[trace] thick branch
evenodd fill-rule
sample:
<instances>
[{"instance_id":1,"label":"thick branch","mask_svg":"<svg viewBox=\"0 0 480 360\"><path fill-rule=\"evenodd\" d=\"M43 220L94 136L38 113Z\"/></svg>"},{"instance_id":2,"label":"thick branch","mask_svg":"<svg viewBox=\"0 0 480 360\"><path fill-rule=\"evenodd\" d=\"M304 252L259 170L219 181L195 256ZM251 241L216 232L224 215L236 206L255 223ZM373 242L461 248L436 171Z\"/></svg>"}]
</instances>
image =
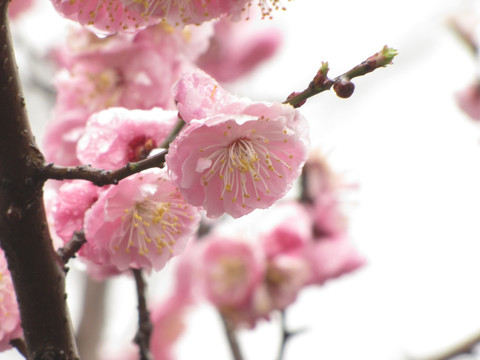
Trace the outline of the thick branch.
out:
<instances>
[{"instance_id":1,"label":"thick branch","mask_svg":"<svg viewBox=\"0 0 480 360\"><path fill-rule=\"evenodd\" d=\"M73 360L78 358L66 302L64 279L64 272L53 248L47 224L43 202L43 180L38 177L37 168L43 164L44 160L35 143L28 121L7 20L7 1L0 0L0 172L0 244L5 253L16 292L27 351L28 359L42 360L51 359Z\"/></svg>"},{"instance_id":2,"label":"thick branch","mask_svg":"<svg viewBox=\"0 0 480 360\"><path fill-rule=\"evenodd\" d=\"M147 306L146 299L146 284L143 275L142 271L138 269L132 269L135 280L137 293L138 307L138 325L139 325L137 333L134 340L139 347L140 360L148 360L152 359L149 348L151 332L152 332L152 324L150 320L150 313Z\"/></svg>"},{"instance_id":3,"label":"thick branch","mask_svg":"<svg viewBox=\"0 0 480 360\"><path fill-rule=\"evenodd\" d=\"M18 338L10 341L10 345L16 349L21 354L26 358L27 358L27 350L25 342L23 338Z\"/></svg>"},{"instance_id":4,"label":"thick branch","mask_svg":"<svg viewBox=\"0 0 480 360\"><path fill-rule=\"evenodd\" d=\"M299 107L304 104L307 99L322 92L331 89L333 86L340 97L349 97L353 91L353 84L349 81L354 78L365 75L381 67L384 67L392 63L393 58L397 55L396 51L386 46L380 51L358 65L341 75L333 79L328 79L327 74L329 69L328 64L324 63L313 80L306 89L301 92L291 94L285 102L290 104L295 107ZM342 91L345 91L346 89L348 96L342 96Z\"/></svg>"}]
</instances>

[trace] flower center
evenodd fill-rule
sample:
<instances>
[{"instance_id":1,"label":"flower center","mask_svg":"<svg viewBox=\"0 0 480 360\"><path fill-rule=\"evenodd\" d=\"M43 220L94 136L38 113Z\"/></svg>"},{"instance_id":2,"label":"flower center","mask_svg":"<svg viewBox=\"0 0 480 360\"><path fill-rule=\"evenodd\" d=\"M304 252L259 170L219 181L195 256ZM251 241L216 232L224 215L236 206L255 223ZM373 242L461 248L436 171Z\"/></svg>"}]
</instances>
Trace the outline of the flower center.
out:
<instances>
[{"instance_id":1,"label":"flower center","mask_svg":"<svg viewBox=\"0 0 480 360\"><path fill-rule=\"evenodd\" d=\"M135 138L128 144L127 151L127 157L129 162L134 162L142 160L148 157L151 151L156 148L156 142L151 138L147 138L144 134Z\"/></svg>"},{"instance_id":2,"label":"flower center","mask_svg":"<svg viewBox=\"0 0 480 360\"><path fill-rule=\"evenodd\" d=\"M217 147L209 156L203 159L208 165L208 171L202 176L203 186L208 186L214 176L218 176L223 184L221 191L220 200L224 200L225 196L229 193L232 202L236 202L239 198L242 202L242 207L246 207L245 201L253 196L257 201L261 201L261 194L269 195L272 191L271 186L275 186L275 181L272 176L278 179L283 178L284 171L293 169L284 159L293 159L292 155L285 152L277 142L283 144L287 142L287 131L273 131L263 135L269 135L276 140L271 142L265 136L257 134L255 129L251 129L249 136L234 140L228 147L221 147L214 145L201 149L201 152ZM226 130L224 136L228 135ZM283 137L279 142L279 137Z\"/></svg>"},{"instance_id":3,"label":"flower center","mask_svg":"<svg viewBox=\"0 0 480 360\"><path fill-rule=\"evenodd\" d=\"M124 210L125 214L122 217L121 236L117 237L113 244L113 248L118 251L121 247L125 247L125 252L130 253L132 247L137 248L139 255L147 255L151 249L156 249L158 254L161 254L165 248L172 253L176 240L183 230L182 221L192 218L185 210L189 206L173 200L170 202L158 202L147 199L141 202L137 202L133 207Z\"/></svg>"}]
</instances>

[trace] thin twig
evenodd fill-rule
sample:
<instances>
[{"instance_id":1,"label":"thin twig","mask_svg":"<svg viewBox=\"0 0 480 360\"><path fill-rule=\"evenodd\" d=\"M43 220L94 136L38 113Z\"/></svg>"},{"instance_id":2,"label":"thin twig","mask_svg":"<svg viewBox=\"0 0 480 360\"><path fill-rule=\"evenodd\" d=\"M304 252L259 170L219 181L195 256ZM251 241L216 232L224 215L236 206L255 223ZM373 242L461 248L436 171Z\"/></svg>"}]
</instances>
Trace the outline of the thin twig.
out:
<instances>
[{"instance_id":1,"label":"thin twig","mask_svg":"<svg viewBox=\"0 0 480 360\"><path fill-rule=\"evenodd\" d=\"M178 135L185 124L179 113L178 118L178 120L169 136L168 136L160 146L160 148L168 150L169 146L171 143L176 137Z\"/></svg>"},{"instance_id":2,"label":"thin twig","mask_svg":"<svg viewBox=\"0 0 480 360\"><path fill-rule=\"evenodd\" d=\"M281 341L279 350L277 358L278 360L282 360L284 356L286 345L288 341L291 337L292 333L287 330L286 325L286 314L285 310L281 310Z\"/></svg>"},{"instance_id":3,"label":"thin twig","mask_svg":"<svg viewBox=\"0 0 480 360\"><path fill-rule=\"evenodd\" d=\"M350 96L353 89L350 80L356 77L362 76L379 68L391 64L393 59L397 54L396 50L395 50L386 46L379 52L373 55L358 65L354 67L345 73L333 79L329 79L327 76L329 69L327 63L323 63L320 69L313 80L306 89L301 92L290 95L285 102L295 107L303 105L308 98L342 84L346 81L346 86L351 89ZM342 97L349 97L340 95L337 90L337 94Z\"/></svg>"},{"instance_id":4,"label":"thin twig","mask_svg":"<svg viewBox=\"0 0 480 360\"><path fill-rule=\"evenodd\" d=\"M473 352L475 346L480 343L480 331L479 331L463 341L439 353L434 355L416 359L417 360L447 360L451 359L456 356L463 354L468 354Z\"/></svg>"},{"instance_id":5,"label":"thin twig","mask_svg":"<svg viewBox=\"0 0 480 360\"><path fill-rule=\"evenodd\" d=\"M73 258L80 249L86 242L84 231L80 230L74 232L72 237L67 244L63 247L57 250L57 254L64 265L67 264L70 259Z\"/></svg>"},{"instance_id":6,"label":"thin twig","mask_svg":"<svg viewBox=\"0 0 480 360\"><path fill-rule=\"evenodd\" d=\"M286 311L285 309L280 311L281 317L281 342L277 358L277 360L282 360L284 356L286 346L288 341L292 339L293 337L302 333L308 330L304 328L293 331L287 329L286 320Z\"/></svg>"},{"instance_id":7,"label":"thin twig","mask_svg":"<svg viewBox=\"0 0 480 360\"><path fill-rule=\"evenodd\" d=\"M138 306L138 330L135 336L134 341L139 347L140 360L151 360L152 358L149 347L150 342L150 338L152 330L152 324L150 320L150 313L147 306L146 301L146 283L143 276L142 270L138 269L132 269L133 274L135 279L137 294Z\"/></svg>"},{"instance_id":8,"label":"thin twig","mask_svg":"<svg viewBox=\"0 0 480 360\"><path fill-rule=\"evenodd\" d=\"M10 341L10 345L16 349L17 349L17 351L27 359L27 348L25 342L23 338L18 338Z\"/></svg>"},{"instance_id":9,"label":"thin twig","mask_svg":"<svg viewBox=\"0 0 480 360\"><path fill-rule=\"evenodd\" d=\"M234 327L227 317L225 317L219 310L219 314L223 323L226 336L231 350L232 354L234 360L243 360L243 356L238 342Z\"/></svg>"}]
</instances>

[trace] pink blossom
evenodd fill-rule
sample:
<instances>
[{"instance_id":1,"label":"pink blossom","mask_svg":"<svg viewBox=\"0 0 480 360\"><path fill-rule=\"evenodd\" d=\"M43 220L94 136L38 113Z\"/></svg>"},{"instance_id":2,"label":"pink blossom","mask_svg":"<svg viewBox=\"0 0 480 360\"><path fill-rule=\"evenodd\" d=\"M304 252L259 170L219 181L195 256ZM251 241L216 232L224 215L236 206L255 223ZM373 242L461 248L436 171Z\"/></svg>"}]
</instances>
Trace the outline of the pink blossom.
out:
<instances>
[{"instance_id":1,"label":"pink blossom","mask_svg":"<svg viewBox=\"0 0 480 360\"><path fill-rule=\"evenodd\" d=\"M196 206L201 206L206 210L209 217L217 217L226 212L234 217L239 217L259 208L267 208L286 194L299 174L307 156L308 138L308 123L292 106L279 103L256 103L246 99L239 99L221 89L215 81L203 72L198 71L181 79L175 90L175 94L181 118L190 124L172 143L166 159L173 181L178 187L188 202ZM201 84L201 87L192 87L193 84Z\"/></svg>"},{"instance_id":2,"label":"pink blossom","mask_svg":"<svg viewBox=\"0 0 480 360\"><path fill-rule=\"evenodd\" d=\"M200 24L206 21L226 15L231 17L235 20L240 19L242 15L250 12L249 8L254 1L250 0L188 0L184 1L170 0L148 0L142 3L132 0L122 0L126 7L134 9L138 12L154 18L160 17L177 26L188 24ZM279 8L279 0L261 0L257 2L262 12L263 17L269 16L272 11Z\"/></svg>"},{"instance_id":3,"label":"pink blossom","mask_svg":"<svg viewBox=\"0 0 480 360\"><path fill-rule=\"evenodd\" d=\"M67 18L73 20L90 27L97 32L103 34L112 34L118 32L136 32L150 25L161 22L164 18L173 25L180 26L191 24L200 24L204 22L224 15L228 15L237 20L244 14L248 15L252 0L188 0L184 1L172 0L149 0L142 2L131 0L111 0L107 3L103 0L52 0L53 4L57 11ZM261 0L257 2L263 17L270 17L273 10L280 8L280 0Z\"/></svg>"},{"instance_id":4,"label":"pink blossom","mask_svg":"<svg viewBox=\"0 0 480 360\"><path fill-rule=\"evenodd\" d=\"M215 35L211 38L209 49L197 60L197 65L212 76L219 81L224 82L233 81L237 79L251 71L262 62L274 55L278 49L281 42L281 32L275 28L257 29L252 26L252 21L233 22L227 18L222 18L215 23Z\"/></svg>"},{"instance_id":5,"label":"pink blossom","mask_svg":"<svg viewBox=\"0 0 480 360\"><path fill-rule=\"evenodd\" d=\"M101 265L111 265L122 271L131 268L141 268L149 270L153 267L157 271L161 269L171 257L181 253L189 239L194 235L198 227L199 217L198 211L194 207L187 205L179 192L169 180L165 170L152 169L131 176L101 193L98 200L87 212L85 216L85 233L88 247L92 247L89 260Z\"/></svg>"},{"instance_id":6,"label":"pink blossom","mask_svg":"<svg viewBox=\"0 0 480 360\"><path fill-rule=\"evenodd\" d=\"M268 259L273 258L278 255L294 254L302 251L307 243L309 243L312 237L313 223L310 213L302 204L292 201L274 205L266 214L262 214L261 220L259 222L261 227L259 235L263 251Z\"/></svg>"},{"instance_id":7,"label":"pink blossom","mask_svg":"<svg viewBox=\"0 0 480 360\"><path fill-rule=\"evenodd\" d=\"M128 110L124 108L109 108L109 109L96 113L89 118L83 135L77 145L77 155L81 162L96 167L106 169L115 169L125 165L129 162L139 161L147 157L151 150L162 144L172 130L177 120L177 111L167 111L157 108L150 110Z\"/></svg>"},{"instance_id":8,"label":"pink blossom","mask_svg":"<svg viewBox=\"0 0 480 360\"><path fill-rule=\"evenodd\" d=\"M263 275L263 265L261 259L252 246L243 241L212 236L203 240L205 246L201 256L201 267L202 285L205 295L211 303L221 308L228 307L241 307L247 304L255 288L261 280Z\"/></svg>"},{"instance_id":9,"label":"pink blossom","mask_svg":"<svg viewBox=\"0 0 480 360\"><path fill-rule=\"evenodd\" d=\"M3 251L0 248L0 351L8 350L11 347L9 343L11 340L22 337L23 332L21 325L17 301L11 277Z\"/></svg>"},{"instance_id":10,"label":"pink blossom","mask_svg":"<svg viewBox=\"0 0 480 360\"><path fill-rule=\"evenodd\" d=\"M261 285L257 290L252 302L252 307L259 318L268 316L268 314L275 310L283 310L295 301L300 290L306 286L307 282L311 277L311 273L310 264L301 256L278 255L267 261L265 277Z\"/></svg>"},{"instance_id":11,"label":"pink blossom","mask_svg":"<svg viewBox=\"0 0 480 360\"><path fill-rule=\"evenodd\" d=\"M469 116L474 120L480 120L480 82L475 82L464 89L460 91L456 94L456 98L458 106Z\"/></svg>"},{"instance_id":12,"label":"pink blossom","mask_svg":"<svg viewBox=\"0 0 480 360\"><path fill-rule=\"evenodd\" d=\"M145 14L141 14L135 9L126 6L119 0L112 0L108 1L102 0L52 0L53 5L58 12L69 19L90 27L97 32L103 34L112 34L118 32L135 32L147 26L160 21L160 18L153 18Z\"/></svg>"},{"instance_id":13,"label":"pink blossom","mask_svg":"<svg viewBox=\"0 0 480 360\"><path fill-rule=\"evenodd\" d=\"M95 203L101 191L98 187L87 181L79 180L64 182L60 187L57 194L56 200L52 205L51 211L54 222L55 233L62 239L64 243L68 242L72 237L74 232L83 229L85 212Z\"/></svg>"},{"instance_id":14,"label":"pink blossom","mask_svg":"<svg viewBox=\"0 0 480 360\"><path fill-rule=\"evenodd\" d=\"M361 268L365 264L365 260L357 251L347 236L345 234L332 238L315 239L306 249L305 256L310 263L312 276L308 281L312 284L323 284L328 280L336 278Z\"/></svg>"},{"instance_id":15,"label":"pink blossom","mask_svg":"<svg viewBox=\"0 0 480 360\"><path fill-rule=\"evenodd\" d=\"M8 8L8 14L10 19L16 19L26 11L30 9L34 3L34 0L12 0L14 1L10 1Z\"/></svg>"},{"instance_id":16,"label":"pink blossom","mask_svg":"<svg viewBox=\"0 0 480 360\"><path fill-rule=\"evenodd\" d=\"M78 107L63 112L61 116L55 115L55 118L47 124L43 140L43 152L47 161L52 162L58 165L67 166L81 165L76 155L76 148L78 140L83 133L85 123L89 115L83 108Z\"/></svg>"},{"instance_id":17,"label":"pink blossom","mask_svg":"<svg viewBox=\"0 0 480 360\"><path fill-rule=\"evenodd\" d=\"M181 31L162 24L148 28L134 36L123 34L100 39L84 29L76 29L72 31L67 45L55 53L57 61L63 68L56 77L57 102L54 111L53 119L47 127L44 138L43 146L47 160L62 165L77 165L81 163L76 156L76 145L83 132L87 119L94 113L112 107L147 110L155 107L174 108L174 101L170 88L178 78L182 70L189 68L191 64L208 46L208 40L213 30L211 25L207 24L201 27L187 28Z\"/></svg>"}]
</instances>

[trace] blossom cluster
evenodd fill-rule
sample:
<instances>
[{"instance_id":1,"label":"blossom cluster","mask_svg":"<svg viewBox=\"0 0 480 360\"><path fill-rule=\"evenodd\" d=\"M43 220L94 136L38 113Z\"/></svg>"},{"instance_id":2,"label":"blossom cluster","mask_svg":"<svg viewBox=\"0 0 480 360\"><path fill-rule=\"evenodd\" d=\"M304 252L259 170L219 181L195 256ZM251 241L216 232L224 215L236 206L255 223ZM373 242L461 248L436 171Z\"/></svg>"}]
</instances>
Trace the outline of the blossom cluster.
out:
<instances>
[{"instance_id":1,"label":"blossom cluster","mask_svg":"<svg viewBox=\"0 0 480 360\"><path fill-rule=\"evenodd\" d=\"M52 118L45 131L43 149L48 160L60 165L77 165L81 163L76 154L76 144L83 132L88 118L96 112L113 107L146 110L156 107L167 109L175 109L175 103L170 89L183 72L194 69L199 66L226 81L234 80L255 68L259 63L273 55L280 44L280 36L278 31L272 28L256 33L249 31L250 22L231 23L228 19L220 19L213 23L206 23L199 26L190 26L180 30L163 23L149 27L135 34L119 34L103 38L99 38L84 28L72 28L67 44L55 52L55 58L60 68L55 79L57 99ZM225 37L227 31L229 36Z\"/></svg>"},{"instance_id":2,"label":"blossom cluster","mask_svg":"<svg viewBox=\"0 0 480 360\"><path fill-rule=\"evenodd\" d=\"M258 4L262 18L281 7L279 0L178 1L150 0L52 0L60 14L90 28L73 28L67 46L56 50L54 55L59 71L55 81L57 101L52 118L45 131L43 150L47 161L65 166L90 165L105 172L147 159L163 148L167 153L159 167L138 172L112 185L98 187L86 180L71 180L51 185L55 198L46 199L47 214L53 237L63 244L67 244L76 232L83 232L86 241L78 253L93 278L102 279L139 268L147 272L162 270L171 258L181 254L173 296L152 311L153 332L150 346L154 359L170 359L170 346L181 334L185 310L200 298L208 300L234 325L253 327L259 319L267 319L273 311L283 309L292 304L303 287L321 284L357 269L365 263L350 241L339 204L338 187L325 163L319 160L307 162L310 144L308 123L298 110L288 103L255 101L229 93L218 81L229 82L237 79L274 54L281 41L276 30L249 31L249 22L231 22L255 14L252 4ZM7 347L9 341L21 335L17 306L6 264L0 252L0 351ZM303 170L304 183L302 199L275 204L291 190ZM211 228L207 236L198 235L202 215ZM212 219L230 215L225 223L215 226Z\"/></svg>"},{"instance_id":3,"label":"blossom cluster","mask_svg":"<svg viewBox=\"0 0 480 360\"><path fill-rule=\"evenodd\" d=\"M233 23L224 18L201 26L176 28L163 22L132 34L121 34L100 38L83 28L73 29L67 46L56 51L55 57L61 69L56 79L57 101L52 119L46 129L43 148L48 161L69 166L88 164L101 169L112 170L145 158L163 143L180 121L190 122L189 114L195 113L196 118L175 141L182 146L172 144L167 169L149 171L129 177L115 186L98 188L85 181L73 181L56 184L57 199L47 203L53 231L65 244L76 231L84 230L87 243L78 254L87 263L91 274L99 278L123 272L129 268L161 269L170 257L179 253L195 232L199 221L198 203L191 200L191 192L198 190L187 177L175 170L183 161L184 144L194 144L198 131L211 128L210 119L215 116L217 124L242 118L240 108L221 112L208 93L199 93L186 79L202 77L219 91L216 100L220 103L240 103L235 96L228 94L207 74L195 69L199 66L209 68L212 73L228 73L216 62L218 53L226 59L238 58L238 66L226 63L222 66L236 69L227 80L233 80L254 68L259 62L273 54L279 44L278 32L267 30L257 42L254 33L244 31L249 23ZM272 187L273 193L257 206L240 202L249 212L255 208L268 206L287 191L304 160L306 140L302 140L302 151L292 164L283 188ZM289 105L264 105L248 112L252 123L262 116L287 117L279 112L279 106L291 119L300 117ZM272 118L271 123L280 126L282 131L292 132L293 125ZM208 116L202 117L196 110L211 105ZM239 135L228 138L231 143L248 141ZM230 208L216 210L216 217L225 212L234 213ZM234 43L222 35L226 31L237 39ZM266 192L265 176L261 174L255 177L262 180ZM284 138L297 139L299 135L286 134ZM190 181L190 190L183 190L185 181ZM172 94L172 87L177 82L176 88L184 89ZM268 156L267 146L261 146L262 153ZM199 180L197 187L206 185L204 180ZM259 46L265 47L266 51L258 53ZM249 102L249 108L255 108L254 102ZM249 150L254 163L256 155ZM259 186L254 187L257 198ZM207 143L214 139L207 135Z\"/></svg>"},{"instance_id":4,"label":"blossom cluster","mask_svg":"<svg viewBox=\"0 0 480 360\"><path fill-rule=\"evenodd\" d=\"M310 201L298 201L290 200L278 203L265 212L215 226L208 235L199 239L185 252L180 261L183 267L179 281L188 282L194 287L182 294L175 294L176 297L186 296L190 298L194 294L215 306L235 326L253 327L259 319L268 319L273 311L282 310L294 302L299 292L306 286L321 285L330 280L351 272L363 266L365 261L355 248L348 234L339 196L340 191L325 163L317 160L312 160L306 164L309 176L305 174L314 188L304 190L309 192ZM184 269L188 262L188 272Z\"/></svg>"}]
</instances>

